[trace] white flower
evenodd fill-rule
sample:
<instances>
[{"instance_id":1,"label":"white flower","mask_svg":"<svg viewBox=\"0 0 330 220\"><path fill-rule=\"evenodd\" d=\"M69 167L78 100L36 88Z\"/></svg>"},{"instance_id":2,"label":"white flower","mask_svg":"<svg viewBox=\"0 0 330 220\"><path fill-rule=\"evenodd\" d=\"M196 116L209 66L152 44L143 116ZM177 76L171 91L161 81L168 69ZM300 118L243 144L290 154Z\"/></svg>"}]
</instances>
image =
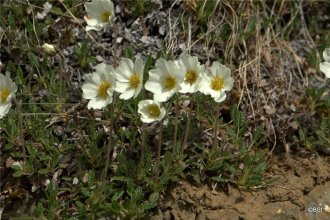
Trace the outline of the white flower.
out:
<instances>
[{"instance_id":1,"label":"white flower","mask_svg":"<svg viewBox=\"0 0 330 220\"><path fill-rule=\"evenodd\" d=\"M141 116L140 118L142 122L146 123L150 123L155 121L159 121L163 119L166 113L166 112L165 108L161 107L160 108L160 103L152 100L143 100L138 103L138 112Z\"/></svg>"},{"instance_id":2,"label":"white flower","mask_svg":"<svg viewBox=\"0 0 330 220\"><path fill-rule=\"evenodd\" d=\"M44 19L47 15L48 14L52 7L52 5L48 2L47 2L43 4L43 11L41 13L39 12L38 11L36 17L39 19Z\"/></svg>"},{"instance_id":3,"label":"white flower","mask_svg":"<svg viewBox=\"0 0 330 220\"><path fill-rule=\"evenodd\" d=\"M12 104L11 103L12 98L14 98L17 91L17 87L15 83L13 82L8 74L7 73L5 77L3 74L0 74L0 119L4 117L9 111L10 108Z\"/></svg>"},{"instance_id":4,"label":"white flower","mask_svg":"<svg viewBox=\"0 0 330 220\"><path fill-rule=\"evenodd\" d=\"M134 64L132 60L131 60L127 58L123 58L118 67L115 71L116 80L117 80L115 91L120 93L122 94L118 97L125 100L126 100L137 96L141 90L143 81L144 64L142 60L138 57L137 57Z\"/></svg>"},{"instance_id":5,"label":"white flower","mask_svg":"<svg viewBox=\"0 0 330 220\"><path fill-rule=\"evenodd\" d=\"M202 79L202 75L204 71L204 65L200 65L200 64L197 57L196 56L192 56L185 54L184 54L180 56L179 64L185 71L184 81L179 85L183 88L181 88L180 93L193 93L197 92L199 88L199 84Z\"/></svg>"},{"instance_id":6,"label":"white flower","mask_svg":"<svg viewBox=\"0 0 330 220\"><path fill-rule=\"evenodd\" d=\"M45 51L46 53L51 54L55 54L56 52L55 47L53 45L46 43L45 42L42 46L42 47Z\"/></svg>"},{"instance_id":7,"label":"white flower","mask_svg":"<svg viewBox=\"0 0 330 220\"><path fill-rule=\"evenodd\" d=\"M73 180L72 184L75 185L77 185L79 181L77 177L74 177Z\"/></svg>"},{"instance_id":8,"label":"white flower","mask_svg":"<svg viewBox=\"0 0 330 220\"><path fill-rule=\"evenodd\" d=\"M154 101L164 102L168 100L177 92L182 89L180 85L184 79L184 69L181 68L172 61L167 61L162 58L157 60L155 65L156 69L150 70L149 73L149 78L145 85L145 89L152 92L154 95Z\"/></svg>"},{"instance_id":9,"label":"white flower","mask_svg":"<svg viewBox=\"0 0 330 220\"><path fill-rule=\"evenodd\" d=\"M104 108L113 101L113 94L116 83L114 75L114 70L112 66L101 63L95 67L96 71L92 74L86 74L85 81L87 82L82 86L83 94L83 98L90 99L88 105L88 109L102 109Z\"/></svg>"},{"instance_id":10,"label":"white flower","mask_svg":"<svg viewBox=\"0 0 330 220\"><path fill-rule=\"evenodd\" d=\"M325 61L320 64L320 70L325 74L327 78L330 78L330 48L326 48L323 52L323 57Z\"/></svg>"},{"instance_id":11,"label":"white flower","mask_svg":"<svg viewBox=\"0 0 330 220\"><path fill-rule=\"evenodd\" d=\"M108 25L111 20L114 16L114 6L111 0L92 0L92 2L87 2L84 4L87 14L88 15L83 18L86 20L87 24L86 31L92 30L99 31Z\"/></svg>"},{"instance_id":12,"label":"white flower","mask_svg":"<svg viewBox=\"0 0 330 220\"><path fill-rule=\"evenodd\" d=\"M217 61L212 63L212 65L207 72L203 75L199 90L206 95L211 95L212 99L213 97L216 102L221 102L226 99L226 95L225 91L229 91L232 89L233 85L233 79L231 76L231 72L229 68L224 65L221 64Z\"/></svg>"}]
</instances>

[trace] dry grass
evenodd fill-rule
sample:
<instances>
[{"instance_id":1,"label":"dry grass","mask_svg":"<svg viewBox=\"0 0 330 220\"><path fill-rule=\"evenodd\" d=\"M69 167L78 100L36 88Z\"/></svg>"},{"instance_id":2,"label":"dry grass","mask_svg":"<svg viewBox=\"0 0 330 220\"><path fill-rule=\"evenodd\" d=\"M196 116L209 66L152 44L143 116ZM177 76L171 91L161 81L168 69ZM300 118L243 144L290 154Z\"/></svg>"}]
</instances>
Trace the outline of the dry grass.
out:
<instances>
[{"instance_id":1,"label":"dry grass","mask_svg":"<svg viewBox=\"0 0 330 220\"><path fill-rule=\"evenodd\" d=\"M304 96L305 88L312 84L321 84L326 81L317 76L317 65L311 67L304 56L309 52L316 54L316 64L320 63L320 57L315 37L311 35L306 22L311 16L306 14L306 7L317 8L323 3L299 1L295 2L282 0L270 2L258 2L250 3L243 1L215 1L212 11L205 11L206 0L196 12L186 11L187 19L183 21L176 15L168 14L169 31L165 44L168 52L174 56L180 52L189 52L200 57L207 64L220 57L224 63L228 64L234 70L235 86L230 99L222 108L226 110L226 105L237 102L242 110L257 123L264 122L268 131L269 144L273 150L277 146L289 151L290 141L286 135L290 129L289 125L304 110L299 108L299 101ZM205 29L202 33L198 33L202 28L198 18L203 13L209 13ZM223 34L226 28L230 30L227 35Z\"/></svg>"}]
</instances>

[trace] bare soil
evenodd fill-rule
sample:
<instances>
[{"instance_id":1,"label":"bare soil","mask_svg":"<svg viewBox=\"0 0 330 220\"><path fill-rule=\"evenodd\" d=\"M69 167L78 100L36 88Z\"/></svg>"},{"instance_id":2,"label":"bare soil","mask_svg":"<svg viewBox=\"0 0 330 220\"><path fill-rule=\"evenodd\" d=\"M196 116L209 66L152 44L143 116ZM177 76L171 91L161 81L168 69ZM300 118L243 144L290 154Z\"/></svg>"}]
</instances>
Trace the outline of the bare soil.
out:
<instances>
[{"instance_id":1,"label":"bare soil","mask_svg":"<svg viewBox=\"0 0 330 220\"><path fill-rule=\"evenodd\" d=\"M252 219L293 220L326 220L330 219L330 210L326 207L330 207L330 169L329 158L312 156L306 157L298 157L290 155L283 155L275 157L270 165L268 175L277 179L272 184L262 188L250 189L240 189L234 186L227 186L227 189L219 189L219 187L213 190L208 186L195 186L187 182L183 182L169 190L169 191L163 199L155 219L178 220L184 219L199 220L248 220Z\"/></svg>"}]
</instances>

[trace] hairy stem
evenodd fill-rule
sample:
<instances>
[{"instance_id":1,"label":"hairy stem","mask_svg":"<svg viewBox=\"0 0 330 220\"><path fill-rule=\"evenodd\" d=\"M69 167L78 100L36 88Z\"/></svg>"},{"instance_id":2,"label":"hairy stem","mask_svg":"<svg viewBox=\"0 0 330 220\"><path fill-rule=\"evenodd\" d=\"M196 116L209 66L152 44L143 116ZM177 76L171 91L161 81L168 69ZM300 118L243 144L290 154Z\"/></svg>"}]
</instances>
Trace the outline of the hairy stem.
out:
<instances>
[{"instance_id":1,"label":"hairy stem","mask_svg":"<svg viewBox=\"0 0 330 220\"><path fill-rule=\"evenodd\" d=\"M101 180L102 185L101 188L101 192L103 191L105 184L106 178L108 171L110 163L110 160L112 148L112 139L113 121L115 96L114 99L111 105L110 106L110 110L109 108L110 114L110 119L109 136L109 141L107 146L106 147L105 162L105 166L104 171L102 175Z\"/></svg>"},{"instance_id":2,"label":"hairy stem","mask_svg":"<svg viewBox=\"0 0 330 220\"><path fill-rule=\"evenodd\" d=\"M213 136L214 134L213 141L213 147L212 145L213 150L215 150L218 144L217 141L218 126L220 114L220 103L216 103L215 105L216 109L216 116L214 126L214 132Z\"/></svg>"},{"instance_id":3,"label":"hairy stem","mask_svg":"<svg viewBox=\"0 0 330 220\"><path fill-rule=\"evenodd\" d=\"M21 142L20 142L22 146L22 150L24 162L27 160L26 149L25 139L24 137L23 120L23 116L21 107L22 105L22 101L20 101L18 102L15 98L14 100L14 102L15 100L18 111L18 120L19 134L20 138L19 136Z\"/></svg>"},{"instance_id":4,"label":"hairy stem","mask_svg":"<svg viewBox=\"0 0 330 220\"><path fill-rule=\"evenodd\" d=\"M180 96L176 95L175 102L175 122L174 133L173 142L174 146L173 149L173 153L175 153L177 145L177 138L178 122L178 117L179 113L178 109L179 105L179 97Z\"/></svg>"},{"instance_id":5,"label":"hairy stem","mask_svg":"<svg viewBox=\"0 0 330 220\"><path fill-rule=\"evenodd\" d=\"M163 125L163 121L162 119L159 123L159 140L158 144L157 157L158 176L159 176L160 168L160 161L161 153L162 139Z\"/></svg>"},{"instance_id":6,"label":"hairy stem","mask_svg":"<svg viewBox=\"0 0 330 220\"><path fill-rule=\"evenodd\" d=\"M140 161L142 165L144 162L144 158L146 143L146 125L147 124L143 123L142 128L142 134L140 135L142 135L141 139L142 137L141 144L141 153L140 158L141 156Z\"/></svg>"},{"instance_id":7,"label":"hairy stem","mask_svg":"<svg viewBox=\"0 0 330 220\"><path fill-rule=\"evenodd\" d=\"M192 95L191 98L190 106L189 111L189 115L187 119L185 130L184 138L182 147L181 148L180 154L182 155L187 146L187 140L189 135L190 129L190 127L192 115L194 103L194 97L196 96Z\"/></svg>"}]
</instances>

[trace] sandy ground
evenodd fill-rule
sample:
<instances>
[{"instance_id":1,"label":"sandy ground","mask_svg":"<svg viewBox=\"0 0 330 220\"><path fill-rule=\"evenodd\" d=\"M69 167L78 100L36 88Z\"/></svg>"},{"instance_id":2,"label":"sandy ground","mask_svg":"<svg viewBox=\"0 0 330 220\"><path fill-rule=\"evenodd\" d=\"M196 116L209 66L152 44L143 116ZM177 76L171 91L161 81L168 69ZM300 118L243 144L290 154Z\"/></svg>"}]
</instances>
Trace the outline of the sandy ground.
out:
<instances>
[{"instance_id":1,"label":"sandy ground","mask_svg":"<svg viewBox=\"0 0 330 220\"><path fill-rule=\"evenodd\" d=\"M318 157L300 158L289 156L279 156L274 158L274 162L271 166L268 174L278 179L272 185L262 188L250 190L240 189L233 187L213 190L208 186L204 186L198 187L184 181L179 185L171 189L161 203L161 207L155 217L155 219L177 220L181 219L212 220L243 220L257 219L287 220L325 220L330 219L330 167L327 158Z\"/></svg>"}]
</instances>

